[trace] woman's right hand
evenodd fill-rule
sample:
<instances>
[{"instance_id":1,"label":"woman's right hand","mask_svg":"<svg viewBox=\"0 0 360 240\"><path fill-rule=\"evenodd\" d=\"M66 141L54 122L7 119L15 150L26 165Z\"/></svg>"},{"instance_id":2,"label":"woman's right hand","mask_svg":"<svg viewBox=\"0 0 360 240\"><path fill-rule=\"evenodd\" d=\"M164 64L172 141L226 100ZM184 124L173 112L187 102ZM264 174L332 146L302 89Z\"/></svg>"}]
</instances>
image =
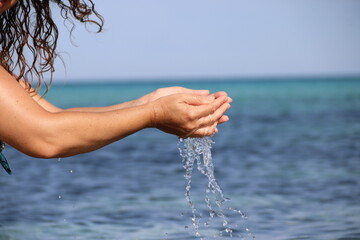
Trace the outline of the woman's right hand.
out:
<instances>
[{"instance_id":1,"label":"woman's right hand","mask_svg":"<svg viewBox=\"0 0 360 240\"><path fill-rule=\"evenodd\" d=\"M223 95L219 96L211 95L206 96L202 95L188 94L174 94L168 96L162 97L150 103L153 109L152 127L155 127L167 133L176 135L182 138L193 137L198 137L209 136L217 132L217 128L216 127L218 122L223 116L226 110L230 108L229 99L227 96Z\"/></svg>"}]
</instances>

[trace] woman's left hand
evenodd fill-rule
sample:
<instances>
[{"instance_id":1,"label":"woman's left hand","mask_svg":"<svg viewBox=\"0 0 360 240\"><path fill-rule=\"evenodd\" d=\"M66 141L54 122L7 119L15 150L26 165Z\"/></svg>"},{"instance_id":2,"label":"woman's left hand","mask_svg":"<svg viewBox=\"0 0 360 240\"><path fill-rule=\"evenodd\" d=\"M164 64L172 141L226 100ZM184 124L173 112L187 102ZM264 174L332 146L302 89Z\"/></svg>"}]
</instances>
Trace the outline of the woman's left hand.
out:
<instances>
[{"instance_id":1,"label":"woman's left hand","mask_svg":"<svg viewBox=\"0 0 360 240\"><path fill-rule=\"evenodd\" d=\"M140 105L144 104L149 103L163 97L175 94L189 94L202 95L204 96L209 95L209 90L196 90L175 86L177 87L172 87L160 88L148 94L143 96L136 100L134 102L135 105Z\"/></svg>"},{"instance_id":2,"label":"woman's left hand","mask_svg":"<svg viewBox=\"0 0 360 240\"><path fill-rule=\"evenodd\" d=\"M206 96L210 94L210 90L198 90L190 89L178 86L174 86L176 87L172 87L160 88L148 94L143 96L138 99L133 101L133 104L137 106L140 105L152 102L162 97L168 96L174 94L192 94ZM223 91L219 91L219 92L214 93L215 98L218 98L222 96L227 96L227 93ZM229 117L225 115L218 120L217 125L228 121ZM232 100L229 96L228 99L227 103L231 103L233 101Z\"/></svg>"}]
</instances>

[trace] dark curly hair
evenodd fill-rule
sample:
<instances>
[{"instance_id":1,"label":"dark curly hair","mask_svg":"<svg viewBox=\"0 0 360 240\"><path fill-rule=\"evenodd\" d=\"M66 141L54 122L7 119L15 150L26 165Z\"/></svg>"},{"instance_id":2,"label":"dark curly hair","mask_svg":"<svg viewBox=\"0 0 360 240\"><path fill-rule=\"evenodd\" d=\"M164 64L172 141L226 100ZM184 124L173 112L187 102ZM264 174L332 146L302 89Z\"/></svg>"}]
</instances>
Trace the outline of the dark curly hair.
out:
<instances>
[{"instance_id":1,"label":"dark curly hair","mask_svg":"<svg viewBox=\"0 0 360 240\"><path fill-rule=\"evenodd\" d=\"M36 83L34 87L39 90L43 83L46 87L45 94L52 82L54 67L54 59L58 56L56 49L59 31L53 20L51 15L52 5L57 5L63 18L71 24L70 32L72 32L75 26L74 19L86 24L91 22L97 26L97 32L101 32L104 24L103 17L96 11L92 0L19 0L14 6L0 15L0 64L10 73L16 77L17 81L24 80L27 85L32 85ZM49 82L45 81L44 73L50 73ZM91 19L94 15L95 20Z\"/></svg>"}]
</instances>

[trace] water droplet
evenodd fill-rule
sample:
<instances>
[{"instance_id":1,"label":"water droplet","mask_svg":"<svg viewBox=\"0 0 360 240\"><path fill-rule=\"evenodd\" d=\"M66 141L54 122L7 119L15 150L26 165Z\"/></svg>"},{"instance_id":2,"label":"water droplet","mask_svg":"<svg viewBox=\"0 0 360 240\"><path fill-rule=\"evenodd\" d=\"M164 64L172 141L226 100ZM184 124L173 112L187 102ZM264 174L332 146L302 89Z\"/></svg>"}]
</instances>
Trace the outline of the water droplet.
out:
<instances>
[{"instance_id":1,"label":"water droplet","mask_svg":"<svg viewBox=\"0 0 360 240\"><path fill-rule=\"evenodd\" d=\"M227 228L224 230L228 233L232 233L233 230L231 228Z\"/></svg>"},{"instance_id":2,"label":"water droplet","mask_svg":"<svg viewBox=\"0 0 360 240\"><path fill-rule=\"evenodd\" d=\"M195 235L196 237L200 237L202 235L198 232L196 232Z\"/></svg>"},{"instance_id":3,"label":"water droplet","mask_svg":"<svg viewBox=\"0 0 360 240\"><path fill-rule=\"evenodd\" d=\"M224 227L228 225L228 221L227 220L223 220L223 225Z\"/></svg>"},{"instance_id":4,"label":"water droplet","mask_svg":"<svg viewBox=\"0 0 360 240\"><path fill-rule=\"evenodd\" d=\"M60 199L63 197L60 195L57 197Z\"/></svg>"},{"instance_id":5,"label":"water droplet","mask_svg":"<svg viewBox=\"0 0 360 240\"><path fill-rule=\"evenodd\" d=\"M73 170L70 170L70 173L73 173Z\"/></svg>"},{"instance_id":6,"label":"water droplet","mask_svg":"<svg viewBox=\"0 0 360 240\"><path fill-rule=\"evenodd\" d=\"M190 228L188 226L184 226L185 230L186 229Z\"/></svg>"},{"instance_id":7,"label":"water droplet","mask_svg":"<svg viewBox=\"0 0 360 240\"><path fill-rule=\"evenodd\" d=\"M61 158L58 158L57 161L60 162L61 160Z\"/></svg>"}]
</instances>

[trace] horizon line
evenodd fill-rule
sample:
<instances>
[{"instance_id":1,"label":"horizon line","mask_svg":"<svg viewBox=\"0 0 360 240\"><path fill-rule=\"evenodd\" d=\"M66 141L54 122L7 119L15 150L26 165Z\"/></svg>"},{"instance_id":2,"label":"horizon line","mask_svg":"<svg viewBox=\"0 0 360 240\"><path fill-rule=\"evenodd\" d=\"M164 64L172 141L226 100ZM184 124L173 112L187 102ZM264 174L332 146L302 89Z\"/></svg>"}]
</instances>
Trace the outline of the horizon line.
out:
<instances>
[{"instance_id":1,"label":"horizon line","mask_svg":"<svg viewBox=\"0 0 360 240\"><path fill-rule=\"evenodd\" d=\"M255 75L243 76L189 76L175 77L176 76L167 77L118 77L120 78L112 77L102 79L98 78L60 78L53 81L52 84L60 84L67 83L65 84L90 83L148 83L152 83L156 82L161 83L168 82L166 83L177 82L210 82L222 80L228 82L235 81L233 82L242 81L265 81L274 80L285 81L308 80L335 80L344 79L351 80L360 79L360 74L336 74L331 75L321 74L306 74L302 75L271 75L267 76L263 75L253 76Z\"/></svg>"}]
</instances>

